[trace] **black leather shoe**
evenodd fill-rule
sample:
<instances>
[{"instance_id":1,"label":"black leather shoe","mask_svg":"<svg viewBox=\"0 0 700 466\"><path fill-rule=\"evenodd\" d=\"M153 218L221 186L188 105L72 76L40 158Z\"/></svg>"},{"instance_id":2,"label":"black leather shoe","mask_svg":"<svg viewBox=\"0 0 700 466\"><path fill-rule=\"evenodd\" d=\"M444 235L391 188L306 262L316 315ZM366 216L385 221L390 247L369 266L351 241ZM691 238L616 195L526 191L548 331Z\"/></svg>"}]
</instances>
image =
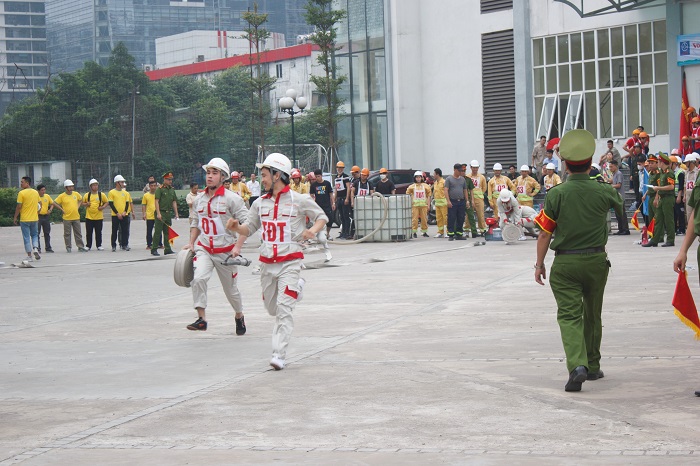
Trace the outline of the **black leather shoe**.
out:
<instances>
[{"instance_id":1,"label":"black leather shoe","mask_svg":"<svg viewBox=\"0 0 700 466\"><path fill-rule=\"evenodd\" d=\"M616 233L619 235L630 235L630 231L628 230L620 232Z\"/></svg>"},{"instance_id":2,"label":"black leather shoe","mask_svg":"<svg viewBox=\"0 0 700 466\"><path fill-rule=\"evenodd\" d=\"M649 242L647 243L642 245L642 247L656 247L659 245L656 243Z\"/></svg>"},{"instance_id":3,"label":"black leather shoe","mask_svg":"<svg viewBox=\"0 0 700 466\"><path fill-rule=\"evenodd\" d=\"M676 245L673 243L666 242L662 244L661 247L673 247Z\"/></svg>"},{"instance_id":4,"label":"black leather shoe","mask_svg":"<svg viewBox=\"0 0 700 466\"><path fill-rule=\"evenodd\" d=\"M600 379L604 377L604 374L602 370L597 371L599 372L589 372L587 376L587 380L591 381Z\"/></svg>"},{"instance_id":5,"label":"black leather shoe","mask_svg":"<svg viewBox=\"0 0 700 466\"><path fill-rule=\"evenodd\" d=\"M574 392L581 391L582 383L587 380L588 372L585 366L578 366L571 372L568 380L565 386L565 391L570 392Z\"/></svg>"}]
</instances>

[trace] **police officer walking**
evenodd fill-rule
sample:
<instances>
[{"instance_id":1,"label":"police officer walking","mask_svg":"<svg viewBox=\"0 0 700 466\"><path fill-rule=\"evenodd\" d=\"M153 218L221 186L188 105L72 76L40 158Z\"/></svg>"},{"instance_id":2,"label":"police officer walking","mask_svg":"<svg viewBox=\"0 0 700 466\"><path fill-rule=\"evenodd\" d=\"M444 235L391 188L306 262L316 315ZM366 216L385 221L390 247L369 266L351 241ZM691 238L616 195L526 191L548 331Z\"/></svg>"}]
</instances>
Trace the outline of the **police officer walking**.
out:
<instances>
[{"instance_id":1,"label":"police officer walking","mask_svg":"<svg viewBox=\"0 0 700 466\"><path fill-rule=\"evenodd\" d=\"M601 379L604 375L600 368L602 329L601 317L604 292L610 266L605 249L608 234L607 225L607 214L611 206L621 216L623 207L621 196L608 184L595 182L588 176L595 148L595 140L592 134L585 130L573 130L566 133L560 141L560 155L566 162L570 175L566 182L551 189L545 200L545 205L535 220L541 231L538 238L534 278L541 286L546 276L545 258L548 248L555 250L555 258L551 269L550 283L558 308L557 317L567 361L569 377L565 387L565 391L580 391L584 381ZM556 230L556 236L552 241L552 235Z\"/></svg>"}]
</instances>

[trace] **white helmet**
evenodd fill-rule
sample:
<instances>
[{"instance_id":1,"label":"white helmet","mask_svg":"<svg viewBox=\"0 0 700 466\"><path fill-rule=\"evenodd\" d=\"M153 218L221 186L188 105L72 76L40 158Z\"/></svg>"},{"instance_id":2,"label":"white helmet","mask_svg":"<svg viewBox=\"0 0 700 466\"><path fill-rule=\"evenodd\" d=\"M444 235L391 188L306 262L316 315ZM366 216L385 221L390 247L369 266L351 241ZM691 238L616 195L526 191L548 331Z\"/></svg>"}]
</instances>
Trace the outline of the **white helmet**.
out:
<instances>
[{"instance_id":1,"label":"white helmet","mask_svg":"<svg viewBox=\"0 0 700 466\"><path fill-rule=\"evenodd\" d=\"M64 187L67 187L74 186L74 184L70 179L66 179L63 184Z\"/></svg>"},{"instance_id":2,"label":"white helmet","mask_svg":"<svg viewBox=\"0 0 700 466\"><path fill-rule=\"evenodd\" d=\"M511 191L507 189L503 189L500 193L499 196L499 200L502 202L507 202L511 200L512 195Z\"/></svg>"},{"instance_id":3,"label":"white helmet","mask_svg":"<svg viewBox=\"0 0 700 466\"><path fill-rule=\"evenodd\" d=\"M118 175L114 177L114 183L120 182L124 182L126 181L124 177L120 175Z\"/></svg>"},{"instance_id":4,"label":"white helmet","mask_svg":"<svg viewBox=\"0 0 700 466\"><path fill-rule=\"evenodd\" d=\"M95 184L99 184L98 180L97 180L93 178L89 181L89 185Z\"/></svg>"},{"instance_id":5,"label":"white helmet","mask_svg":"<svg viewBox=\"0 0 700 466\"><path fill-rule=\"evenodd\" d=\"M414 176L413 174L413 178L417 177L418 176L423 177L423 173L420 171L415 171Z\"/></svg>"},{"instance_id":6,"label":"white helmet","mask_svg":"<svg viewBox=\"0 0 700 466\"><path fill-rule=\"evenodd\" d=\"M259 169L266 168L279 171L287 175L291 175L292 165L288 157L280 153L272 153L266 157L263 163L256 163L256 167Z\"/></svg>"},{"instance_id":7,"label":"white helmet","mask_svg":"<svg viewBox=\"0 0 700 466\"><path fill-rule=\"evenodd\" d=\"M201 166L205 171L209 168L216 169L225 174L225 178L229 178L230 170L228 164L222 159L218 157L214 157L216 158L211 159L208 164Z\"/></svg>"},{"instance_id":8,"label":"white helmet","mask_svg":"<svg viewBox=\"0 0 700 466\"><path fill-rule=\"evenodd\" d=\"M530 171L530 167L527 165L523 165L520 167L520 171Z\"/></svg>"},{"instance_id":9,"label":"white helmet","mask_svg":"<svg viewBox=\"0 0 700 466\"><path fill-rule=\"evenodd\" d=\"M556 168L554 164L550 162L550 163L547 164L545 168L548 169L555 170Z\"/></svg>"},{"instance_id":10,"label":"white helmet","mask_svg":"<svg viewBox=\"0 0 700 466\"><path fill-rule=\"evenodd\" d=\"M594 163L591 164L592 167L598 170L601 170L601 168L599 164L594 162Z\"/></svg>"},{"instance_id":11,"label":"white helmet","mask_svg":"<svg viewBox=\"0 0 700 466\"><path fill-rule=\"evenodd\" d=\"M473 167L478 168L480 166L478 161L477 160L473 160L470 162L470 166Z\"/></svg>"},{"instance_id":12,"label":"white helmet","mask_svg":"<svg viewBox=\"0 0 700 466\"><path fill-rule=\"evenodd\" d=\"M686 163L691 162L697 162L698 158L696 153L690 153L692 154L688 154L685 158L685 161Z\"/></svg>"},{"instance_id":13,"label":"white helmet","mask_svg":"<svg viewBox=\"0 0 700 466\"><path fill-rule=\"evenodd\" d=\"M499 163L495 163L493 166L493 170L502 170L502 165Z\"/></svg>"}]
</instances>

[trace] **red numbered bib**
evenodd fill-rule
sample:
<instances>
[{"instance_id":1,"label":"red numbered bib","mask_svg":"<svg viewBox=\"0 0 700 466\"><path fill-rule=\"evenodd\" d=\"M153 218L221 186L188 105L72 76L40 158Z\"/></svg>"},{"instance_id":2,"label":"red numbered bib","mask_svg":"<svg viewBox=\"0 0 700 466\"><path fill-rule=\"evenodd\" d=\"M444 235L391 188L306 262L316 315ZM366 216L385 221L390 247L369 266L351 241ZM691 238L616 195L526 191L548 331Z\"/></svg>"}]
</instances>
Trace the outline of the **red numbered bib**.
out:
<instances>
[{"instance_id":1,"label":"red numbered bib","mask_svg":"<svg viewBox=\"0 0 700 466\"><path fill-rule=\"evenodd\" d=\"M199 216L199 222L198 227L201 232L210 237L215 237L225 235L226 231L222 221L221 221L220 217L216 217L212 218L205 216Z\"/></svg>"},{"instance_id":2,"label":"red numbered bib","mask_svg":"<svg viewBox=\"0 0 700 466\"><path fill-rule=\"evenodd\" d=\"M341 191L345 190L345 187L342 179L340 178L336 178L335 181L335 187L336 191Z\"/></svg>"},{"instance_id":3,"label":"red numbered bib","mask_svg":"<svg viewBox=\"0 0 700 466\"><path fill-rule=\"evenodd\" d=\"M480 189L479 180L479 178L471 178L474 186L474 189Z\"/></svg>"},{"instance_id":4,"label":"red numbered bib","mask_svg":"<svg viewBox=\"0 0 700 466\"><path fill-rule=\"evenodd\" d=\"M292 243L291 224L287 221L262 221L262 238L266 243L275 244L285 244Z\"/></svg>"},{"instance_id":5,"label":"red numbered bib","mask_svg":"<svg viewBox=\"0 0 700 466\"><path fill-rule=\"evenodd\" d=\"M369 189L361 188L358 191L358 196L365 196L369 195Z\"/></svg>"},{"instance_id":6,"label":"red numbered bib","mask_svg":"<svg viewBox=\"0 0 700 466\"><path fill-rule=\"evenodd\" d=\"M425 200L426 198L426 193L424 189L420 189L422 190L415 190L414 193L414 198L417 200Z\"/></svg>"},{"instance_id":7,"label":"red numbered bib","mask_svg":"<svg viewBox=\"0 0 700 466\"><path fill-rule=\"evenodd\" d=\"M692 181L688 181L686 184L686 190L691 191L694 189L694 182Z\"/></svg>"},{"instance_id":8,"label":"red numbered bib","mask_svg":"<svg viewBox=\"0 0 700 466\"><path fill-rule=\"evenodd\" d=\"M520 194L525 194L526 190L524 189L527 188L523 185L524 186L517 186L517 193Z\"/></svg>"},{"instance_id":9,"label":"red numbered bib","mask_svg":"<svg viewBox=\"0 0 700 466\"><path fill-rule=\"evenodd\" d=\"M495 186L497 192L501 192L502 190L506 189L506 185L504 184L499 184Z\"/></svg>"}]
</instances>

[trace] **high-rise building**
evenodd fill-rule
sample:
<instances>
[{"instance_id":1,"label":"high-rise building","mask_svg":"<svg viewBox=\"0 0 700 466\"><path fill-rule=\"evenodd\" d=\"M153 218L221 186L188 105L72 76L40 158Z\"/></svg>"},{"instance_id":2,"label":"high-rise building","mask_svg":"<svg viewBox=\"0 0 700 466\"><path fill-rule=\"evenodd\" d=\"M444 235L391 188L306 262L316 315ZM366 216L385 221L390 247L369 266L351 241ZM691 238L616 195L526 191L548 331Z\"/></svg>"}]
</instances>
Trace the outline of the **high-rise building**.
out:
<instances>
[{"instance_id":1,"label":"high-rise building","mask_svg":"<svg viewBox=\"0 0 700 466\"><path fill-rule=\"evenodd\" d=\"M269 14L268 21L265 26L268 31L285 34L288 45L294 45L297 35L309 33L310 29L303 21L303 10L306 0L201 0L49 0L46 5L49 57L52 71L71 71L81 68L85 61L94 61L105 65L116 43L123 42L139 66L156 63L155 39L195 30L239 31L246 27L241 15L257 3L259 12Z\"/></svg>"},{"instance_id":2,"label":"high-rise building","mask_svg":"<svg viewBox=\"0 0 700 466\"><path fill-rule=\"evenodd\" d=\"M45 87L48 75L45 18L45 0L26 0L24 1L1 1L2 7L0 11L0 114L4 113L10 103L32 94L36 89Z\"/></svg>"}]
</instances>

